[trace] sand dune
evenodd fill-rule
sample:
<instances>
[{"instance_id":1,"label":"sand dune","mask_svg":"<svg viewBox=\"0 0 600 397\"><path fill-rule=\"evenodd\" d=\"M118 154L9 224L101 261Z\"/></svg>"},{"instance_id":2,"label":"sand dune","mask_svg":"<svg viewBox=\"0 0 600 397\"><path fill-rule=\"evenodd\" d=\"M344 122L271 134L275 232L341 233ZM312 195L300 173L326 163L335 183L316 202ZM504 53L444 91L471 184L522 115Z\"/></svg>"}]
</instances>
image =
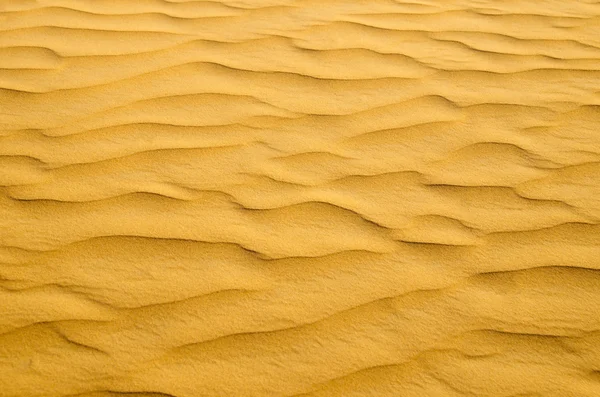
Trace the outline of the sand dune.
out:
<instances>
[{"instance_id":1,"label":"sand dune","mask_svg":"<svg viewBox=\"0 0 600 397\"><path fill-rule=\"evenodd\" d=\"M600 397L600 3L596 1L468 0L210 0L0 0L0 397L400 396Z\"/></svg>"}]
</instances>

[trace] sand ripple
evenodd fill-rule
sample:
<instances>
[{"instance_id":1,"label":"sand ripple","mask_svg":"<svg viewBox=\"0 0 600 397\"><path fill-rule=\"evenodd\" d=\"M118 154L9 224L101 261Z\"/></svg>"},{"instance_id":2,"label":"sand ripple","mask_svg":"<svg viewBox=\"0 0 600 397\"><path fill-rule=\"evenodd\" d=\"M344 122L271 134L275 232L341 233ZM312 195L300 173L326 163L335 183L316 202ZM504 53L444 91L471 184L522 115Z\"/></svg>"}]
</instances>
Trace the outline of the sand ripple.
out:
<instances>
[{"instance_id":1,"label":"sand ripple","mask_svg":"<svg viewBox=\"0 0 600 397\"><path fill-rule=\"evenodd\" d=\"M491 396L598 397L600 392L600 7L598 1L386 0L253 0L199 1L133 0L0 0L0 397L403 396Z\"/></svg>"}]
</instances>

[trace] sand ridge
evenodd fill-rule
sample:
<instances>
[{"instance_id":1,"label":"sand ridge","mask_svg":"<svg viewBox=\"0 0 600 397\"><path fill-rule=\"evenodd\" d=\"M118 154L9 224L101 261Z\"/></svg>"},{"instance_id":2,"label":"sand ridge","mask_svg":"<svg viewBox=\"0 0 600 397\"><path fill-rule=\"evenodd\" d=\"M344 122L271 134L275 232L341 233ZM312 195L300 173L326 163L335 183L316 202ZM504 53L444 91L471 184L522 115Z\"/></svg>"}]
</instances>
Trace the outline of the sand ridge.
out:
<instances>
[{"instance_id":1,"label":"sand ridge","mask_svg":"<svg viewBox=\"0 0 600 397\"><path fill-rule=\"evenodd\" d=\"M0 0L0 397L402 396L597 397L600 393L600 5L597 1L399 0L249 0L215 1L131 0Z\"/></svg>"}]
</instances>

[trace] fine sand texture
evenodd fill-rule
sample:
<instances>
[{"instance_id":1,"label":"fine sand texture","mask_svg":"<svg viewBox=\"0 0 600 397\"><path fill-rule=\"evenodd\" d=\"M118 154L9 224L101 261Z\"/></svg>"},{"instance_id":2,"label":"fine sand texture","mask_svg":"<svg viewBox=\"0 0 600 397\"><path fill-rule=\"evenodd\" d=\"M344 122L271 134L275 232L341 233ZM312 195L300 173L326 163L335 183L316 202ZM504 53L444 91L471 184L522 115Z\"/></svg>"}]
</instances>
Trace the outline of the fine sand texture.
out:
<instances>
[{"instance_id":1,"label":"fine sand texture","mask_svg":"<svg viewBox=\"0 0 600 397\"><path fill-rule=\"evenodd\" d=\"M589 0L0 0L0 397L600 397L600 1Z\"/></svg>"}]
</instances>

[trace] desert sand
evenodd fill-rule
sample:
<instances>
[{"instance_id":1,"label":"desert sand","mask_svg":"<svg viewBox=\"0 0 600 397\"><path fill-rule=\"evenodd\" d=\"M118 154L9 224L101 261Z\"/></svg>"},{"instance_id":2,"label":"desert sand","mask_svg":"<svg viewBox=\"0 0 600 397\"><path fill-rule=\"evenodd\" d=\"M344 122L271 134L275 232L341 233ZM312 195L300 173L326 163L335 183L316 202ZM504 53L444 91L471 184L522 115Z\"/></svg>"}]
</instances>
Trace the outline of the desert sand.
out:
<instances>
[{"instance_id":1,"label":"desert sand","mask_svg":"<svg viewBox=\"0 0 600 397\"><path fill-rule=\"evenodd\" d=\"M600 397L600 2L589 0L200 0L0 0L0 397L355 397L359 396L426 397Z\"/></svg>"}]
</instances>

